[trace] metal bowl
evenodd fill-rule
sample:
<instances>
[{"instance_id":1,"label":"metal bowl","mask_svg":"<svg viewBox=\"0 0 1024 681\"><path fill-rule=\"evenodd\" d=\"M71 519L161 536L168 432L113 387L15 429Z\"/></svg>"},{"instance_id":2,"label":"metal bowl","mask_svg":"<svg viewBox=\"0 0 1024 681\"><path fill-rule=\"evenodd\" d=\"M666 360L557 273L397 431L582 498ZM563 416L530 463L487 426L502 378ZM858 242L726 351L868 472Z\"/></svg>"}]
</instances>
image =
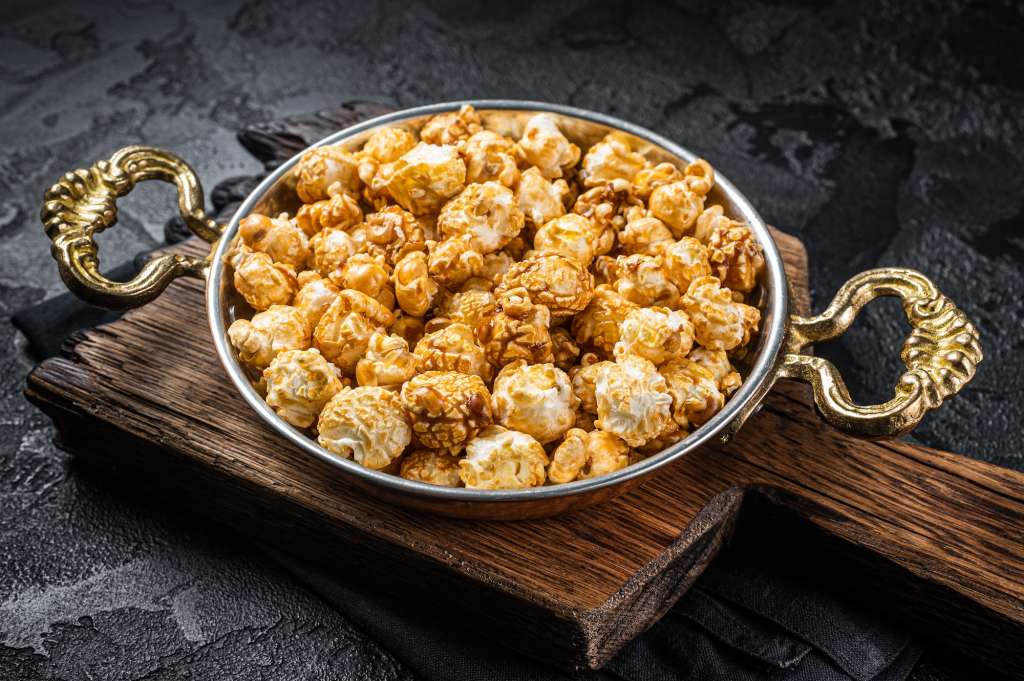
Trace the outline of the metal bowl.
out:
<instances>
[{"instance_id":1,"label":"metal bowl","mask_svg":"<svg viewBox=\"0 0 1024 681\"><path fill-rule=\"evenodd\" d=\"M679 443L612 474L571 483L518 490L489 491L435 486L367 468L331 453L276 415L252 386L225 333L234 318L252 313L234 292L225 255L242 218L253 212L272 214L298 209L293 170L301 153L279 167L256 188L224 227L204 215L202 190L191 168L174 154L146 147L128 147L89 168L68 173L46 193L43 218L64 282L82 298L107 307L138 306L157 296L175 276L205 277L208 314L215 350L239 393L266 424L302 450L332 466L367 492L394 503L458 517L516 519L551 515L591 505L629 491L659 469L715 438L726 439L738 430L779 378L796 378L812 383L819 412L833 426L862 437L894 436L911 430L931 410L969 381L981 356L977 332L961 311L919 272L897 268L874 269L850 279L823 314L808 319L789 314L789 287L779 251L762 217L730 181L718 174L708 204L721 203L727 214L747 223L762 246L766 265L756 292L763 323L752 352L741 368L745 381L718 414ZM207 258L167 255L150 262L130 283L111 283L99 273L94 233L115 224L115 200L140 180L156 178L177 183L182 217L196 234L217 245ZM418 128L428 117L472 104L489 128L518 139L527 119L540 111L555 115L563 132L584 150L613 130L630 135L635 148L653 162L667 161L683 166L697 157L681 145L631 123L586 110L538 102L483 100L437 104L394 112L340 131L312 146L339 145L355 151L377 129L398 124ZM861 306L880 295L900 296L913 330L901 353L908 370L898 380L894 397L883 405L854 405L834 365L800 351L812 343L838 336L851 324Z\"/></svg>"}]
</instances>

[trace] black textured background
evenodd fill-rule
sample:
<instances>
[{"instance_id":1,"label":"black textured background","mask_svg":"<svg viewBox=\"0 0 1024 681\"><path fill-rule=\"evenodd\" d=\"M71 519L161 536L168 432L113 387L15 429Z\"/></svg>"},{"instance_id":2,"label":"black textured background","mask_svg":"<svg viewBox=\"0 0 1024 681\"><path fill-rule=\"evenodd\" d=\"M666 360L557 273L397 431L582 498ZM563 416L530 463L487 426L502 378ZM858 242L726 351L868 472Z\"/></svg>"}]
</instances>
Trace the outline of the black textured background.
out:
<instances>
[{"instance_id":1,"label":"black textured background","mask_svg":"<svg viewBox=\"0 0 1024 681\"><path fill-rule=\"evenodd\" d=\"M928 419L915 435L928 444L1024 469L1021 396L1024 385L1024 117L1024 12L1020 3L914 2L834 3L692 2L676 6L621 2L500 3L457 0L436 4L188 1L73 4L7 0L0 7L0 503L0 678L258 678L397 679L411 676L400 663L239 539L178 519L74 462L51 444L52 426L20 394L32 360L8 319L12 311L62 291L37 218L43 190L64 171L107 156L118 146L140 142L170 148L194 164L206 186L260 169L235 141L235 131L248 124L364 98L404 106L461 98L502 97L549 100L617 114L675 139L706 157L744 191L769 221L802 237L810 250L815 306L821 308L846 277L868 266L898 264L922 269L967 310L981 330L986 359L970 388ZM839 363L857 398L882 398L900 371L896 350L906 329L897 306L882 303L867 309L849 335L825 350ZM101 236L105 264L114 265L159 244L174 203L168 187L143 186L121 204L120 225ZM948 678L948 660L929 652L914 679Z\"/></svg>"}]
</instances>

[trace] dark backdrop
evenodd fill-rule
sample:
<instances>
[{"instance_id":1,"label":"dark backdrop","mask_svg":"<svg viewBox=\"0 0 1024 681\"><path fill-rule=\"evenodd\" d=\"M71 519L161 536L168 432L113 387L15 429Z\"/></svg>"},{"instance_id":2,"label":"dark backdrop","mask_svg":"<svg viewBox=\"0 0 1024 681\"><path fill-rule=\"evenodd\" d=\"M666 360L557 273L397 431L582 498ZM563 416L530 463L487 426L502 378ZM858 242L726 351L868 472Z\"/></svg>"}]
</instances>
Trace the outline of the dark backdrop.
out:
<instances>
[{"instance_id":1,"label":"dark backdrop","mask_svg":"<svg viewBox=\"0 0 1024 681\"><path fill-rule=\"evenodd\" d=\"M502 97L549 100L616 114L671 137L703 155L743 190L769 221L802 237L810 250L814 303L819 309L850 274L875 265L899 264L922 269L967 310L981 330L987 360L968 390L926 421L916 434L924 443L1024 468L1020 428L1024 332L1024 71L1021 67L1024 19L1019 3L820 3L700 2L658 5L635 2L498 3L463 0L435 4L187 1L73 4L9 1L0 8L0 386L0 678L116 678L238 675L243 678L403 678L409 675L396 660L238 539L184 520L76 464L51 444L52 427L20 394L32 360L8 318L15 310L62 291L37 219L42 191L62 173L137 142L168 147L195 165L206 186L259 169L233 138L242 125L335 105L345 99L372 99L402 106L462 98ZM857 398L882 399L899 373L897 348L905 330L897 305L869 307L850 334L824 351L840 365ZM121 205L121 224L101 237L105 263L115 264L159 244L174 203L169 189L144 185ZM914 677L946 678L932 652Z\"/></svg>"}]
</instances>

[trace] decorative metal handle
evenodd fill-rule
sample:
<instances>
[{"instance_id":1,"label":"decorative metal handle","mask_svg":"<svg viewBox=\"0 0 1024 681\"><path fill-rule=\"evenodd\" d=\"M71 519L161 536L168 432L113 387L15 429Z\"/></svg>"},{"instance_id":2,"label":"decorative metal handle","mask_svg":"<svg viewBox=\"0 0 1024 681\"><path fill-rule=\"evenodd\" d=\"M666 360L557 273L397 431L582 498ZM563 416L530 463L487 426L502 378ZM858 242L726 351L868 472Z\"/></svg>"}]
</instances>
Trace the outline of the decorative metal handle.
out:
<instances>
[{"instance_id":1,"label":"decorative metal handle","mask_svg":"<svg viewBox=\"0 0 1024 681\"><path fill-rule=\"evenodd\" d=\"M63 280L70 290L87 302L107 308L123 308L140 306L157 297L173 279L183 275L204 277L210 258L173 254L160 256L148 262L132 280L123 283L109 280L100 273L95 234L115 224L117 220L116 200L130 191L139 180L159 179L177 185L180 214L191 231L210 243L217 242L223 228L205 215L202 187L193 169L180 158L169 152L145 146L130 146L117 151L109 160L96 162L89 168L67 173L45 193L41 218L47 234L52 241L52 252Z\"/></svg>"},{"instance_id":2,"label":"decorative metal handle","mask_svg":"<svg viewBox=\"0 0 1024 681\"><path fill-rule=\"evenodd\" d=\"M956 393L973 377L977 365L983 358L978 332L964 313L927 278L917 271L899 268L882 268L859 273L843 285L825 311L813 317L792 316L781 376L809 382L813 389L815 402L824 419L834 427L857 436L873 438L899 435L911 431L928 412ZM835 338L846 331L864 305L881 295L900 297L913 332L903 345L901 357L907 369L898 380L893 398L883 404L859 405L854 403L836 367L825 359L799 353L810 344Z\"/></svg>"}]
</instances>

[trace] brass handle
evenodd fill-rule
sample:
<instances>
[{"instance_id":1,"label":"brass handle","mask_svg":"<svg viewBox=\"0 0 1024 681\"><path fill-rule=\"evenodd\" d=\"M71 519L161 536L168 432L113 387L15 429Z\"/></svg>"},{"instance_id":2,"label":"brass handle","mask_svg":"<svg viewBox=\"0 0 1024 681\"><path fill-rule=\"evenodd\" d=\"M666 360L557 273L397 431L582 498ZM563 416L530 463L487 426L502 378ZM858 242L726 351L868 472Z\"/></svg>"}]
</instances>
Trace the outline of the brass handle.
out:
<instances>
[{"instance_id":1,"label":"brass handle","mask_svg":"<svg viewBox=\"0 0 1024 681\"><path fill-rule=\"evenodd\" d=\"M41 218L47 234L52 241L52 252L63 280L70 290L87 302L107 308L125 308L143 305L159 295L173 279L184 275L204 277L210 258L173 254L160 256L148 262L132 280L123 283L109 280L100 273L95 234L115 224L117 219L116 200L130 191L139 180L159 179L177 185L180 214L191 231L210 243L217 242L223 228L205 215L202 187L193 169L180 158L169 152L145 146L129 146L118 151L108 160L95 162L90 168L67 173L45 193Z\"/></svg>"},{"instance_id":2,"label":"brass handle","mask_svg":"<svg viewBox=\"0 0 1024 681\"><path fill-rule=\"evenodd\" d=\"M826 421L836 428L857 436L873 438L904 434L913 429L929 411L960 390L972 377L983 356L977 331L966 315L925 276L914 270L899 268L881 268L860 273L843 285L825 311L813 317L792 316L781 375L811 383L815 402ZM854 403L836 367L825 359L799 353L809 344L834 338L846 331L864 305L879 296L896 296L902 299L905 313L913 331L902 348L901 357L907 369L898 380L893 398L883 404L859 405Z\"/></svg>"}]
</instances>

